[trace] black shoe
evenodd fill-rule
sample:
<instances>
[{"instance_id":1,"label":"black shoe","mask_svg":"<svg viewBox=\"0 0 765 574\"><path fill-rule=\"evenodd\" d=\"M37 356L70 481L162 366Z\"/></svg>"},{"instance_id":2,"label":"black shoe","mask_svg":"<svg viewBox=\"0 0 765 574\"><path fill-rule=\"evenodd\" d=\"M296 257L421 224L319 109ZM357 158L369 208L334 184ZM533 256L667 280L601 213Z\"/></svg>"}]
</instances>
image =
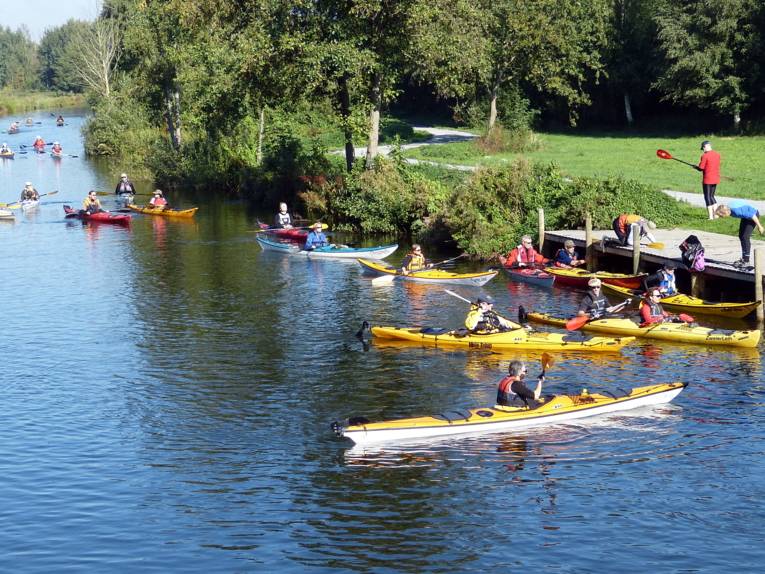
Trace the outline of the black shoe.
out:
<instances>
[{"instance_id":1,"label":"black shoe","mask_svg":"<svg viewBox=\"0 0 765 574\"><path fill-rule=\"evenodd\" d=\"M734 262L732 265L737 268L741 269L749 266L749 261L745 259L742 258Z\"/></svg>"}]
</instances>

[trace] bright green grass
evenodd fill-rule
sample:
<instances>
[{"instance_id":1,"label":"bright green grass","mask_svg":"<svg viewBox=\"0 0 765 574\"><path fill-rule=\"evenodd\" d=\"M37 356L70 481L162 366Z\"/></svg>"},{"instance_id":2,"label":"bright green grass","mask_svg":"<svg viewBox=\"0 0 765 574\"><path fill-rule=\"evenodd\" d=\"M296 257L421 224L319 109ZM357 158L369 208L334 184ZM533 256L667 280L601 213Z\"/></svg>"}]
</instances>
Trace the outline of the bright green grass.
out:
<instances>
[{"instance_id":1,"label":"bright green grass","mask_svg":"<svg viewBox=\"0 0 765 574\"><path fill-rule=\"evenodd\" d=\"M532 160L546 163L555 162L567 175L596 177L617 176L636 180L663 189L701 193L701 173L676 161L658 159L656 149L668 150L673 156L696 164L700 157L700 142L708 138L722 157L722 175L733 177L736 181L722 181L717 190L717 196L765 199L765 136L707 136L659 137L605 133L601 134L573 135L543 133L537 134L541 141L541 149L523 154ZM478 165L495 165L511 161L520 154L504 153L486 156L471 141L451 144L428 146L406 151L404 156L451 164Z\"/></svg>"},{"instance_id":2,"label":"bright green grass","mask_svg":"<svg viewBox=\"0 0 765 574\"><path fill-rule=\"evenodd\" d=\"M11 115L39 109L55 109L79 107L83 107L86 103L84 96L81 94L67 94L52 92L18 92L6 90L0 90L0 115Z\"/></svg>"}]
</instances>

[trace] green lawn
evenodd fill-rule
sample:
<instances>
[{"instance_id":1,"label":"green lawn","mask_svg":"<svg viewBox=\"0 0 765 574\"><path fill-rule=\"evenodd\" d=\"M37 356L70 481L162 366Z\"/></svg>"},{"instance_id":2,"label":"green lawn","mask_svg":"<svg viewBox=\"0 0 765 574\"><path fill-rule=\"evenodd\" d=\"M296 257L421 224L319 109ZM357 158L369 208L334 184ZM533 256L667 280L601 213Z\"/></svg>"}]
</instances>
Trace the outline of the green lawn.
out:
<instances>
[{"instance_id":1,"label":"green lawn","mask_svg":"<svg viewBox=\"0 0 765 574\"><path fill-rule=\"evenodd\" d=\"M697 163L700 156L700 142L707 138L722 156L722 174L736 181L721 181L717 192L719 196L765 199L765 136L705 136L661 137L605 133L598 134L575 135L551 133L537 134L541 141L540 150L523 154L535 161L557 164L567 175L596 177L617 176L637 180L657 188L701 193L701 174L690 167L675 161L658 159L656 149L665 149L674 156L692 163ZM504 153L489 156L484 154L471 142L422 147L405 152L406 157L453 164L476 165L495 165L512 160L520 154Z\"/></svg>"}]
</instances>

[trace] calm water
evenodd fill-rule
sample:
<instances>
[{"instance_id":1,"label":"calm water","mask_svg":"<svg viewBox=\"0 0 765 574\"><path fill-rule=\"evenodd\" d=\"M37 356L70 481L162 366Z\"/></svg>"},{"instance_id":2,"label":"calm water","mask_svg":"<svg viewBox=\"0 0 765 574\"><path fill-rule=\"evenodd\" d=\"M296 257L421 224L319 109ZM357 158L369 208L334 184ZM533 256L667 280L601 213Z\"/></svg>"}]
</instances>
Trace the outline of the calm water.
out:
<instances>
[{"instance_id":1,"label":"calm water","mask_svg":"<svg viewBox=\"0 0 765 574\"><path fill-rule=\"evenodd\" d=\"M90 164L82 155L77 117L60 129L46 112L31 131L6 138L15 148L37 136L59 139L73 158L23 157L0 164L0 201L13 202L28 179L42 192L60 190L37 210L0 225L1 295L5 305L0 343L3 359L0 458L0 572L140 571L457 572L520 568L549 572L760 572L765 564L765 388L761 353L665 344L639 344L617 356L557 355L545 390L549 392L622 388L659 380L682 380L692 383L672 404L546 429L358 451L330 434L331 421L358 414L377 419L435 413L490 403L511 355L372 343L367 352L353 336L361 322L455 326L462 322L467 306L433 286L372 287L354 263L292 259L259 250L252 231L256 221L243 205L170 196L176 206L202 205L194 222L136 216L130 229L63 220L62 203L79 203L89 188L112 190L119 174ZM569 311L579 298L575 293L514 284L500 276L483 288L503 306ZM522 354L537 373L539 354ZM470 298L479 291L463 287L457 291Z\"/></svg>"}]
</instances>

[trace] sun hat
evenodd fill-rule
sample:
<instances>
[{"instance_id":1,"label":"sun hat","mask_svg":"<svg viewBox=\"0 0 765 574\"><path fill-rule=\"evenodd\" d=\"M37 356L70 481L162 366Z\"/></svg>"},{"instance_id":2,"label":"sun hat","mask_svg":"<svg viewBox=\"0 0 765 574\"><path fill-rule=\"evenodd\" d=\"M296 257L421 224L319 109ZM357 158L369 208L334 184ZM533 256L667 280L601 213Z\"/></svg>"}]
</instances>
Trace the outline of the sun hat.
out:
<instances>
[{"instance_id":1,"label":"sun hat","mask_svg":"<svg viewBox=\"0 0 765 574\"><path fill-rule=\"evenodd\" d=\"M123 173L119 176L122 178L124 177L125 179L127 176L127 174L125 173Z\"/></svg>"},{"instance_id":2,"label":"sun hat","mask_svg":"<svg viewBox=\"0 0 765 574\"><path fill-rule=\"evenodd\" d=\"M700 149L703 150L703 148L707 145L711 145L711 142L708 140L704 140L701 144L701 145Z\"/></svg>"},{"instance_id":3,"label":"sun hat","mask_svg":"<svg viewBox=\"0 0 765 574\"><path fill-rule=\"evenodd\" d=\"M652 221L648 220L646 223L647 227L652 230L656 229L656 224Z\"/></svg>"},{"instance_id":4,"label":"sun hat","mask_svg":"<svg viewBox=\"0 0 765 574\"><path fill-rule=\"evenodd\" d=\"M321 229L324 227L323 223L319 222L315 222L312 226L312 228L317 228Z\"/></svg>"},{"instance_id":5,"label":"sun hat","mask_svg":"<svg viewBox=\"0 0 765 574\"><path fill-rule=\"evenodd\" d=\"M162 190L158 189L155 189L153 193L155 195L163 195L163 194Z\"/></svg>"},{"instance_id":6,"label":"sun hat","mask_svg":"<svg viewBox=\"0 0 765 574\"><path fill-rule=\"evenodd\" d=\"M481 303L494 304L494 300L491 296L487 295L482 295L477 298L477 303Z\"/></svg>"},{"instance_id":7,"label":"sun hat","mask_svg":"<svg viewBox=\"0 0 765 574\"><path fill-rule=\"evenodd\" d=\"M564 248L574 247L574 243L573 240L569 239L568 239L564 241Z\"/></svg>"},{"instance_id":8,"label":"sun hat","mask_svg":"<svg viewBox=\"0 0 765 574\"><path fill-rule=\"evenodd\" d=\"M588 286L591 287L599 287L602 285L602 281L598 278L596 277L592 277L588 282Z\"/></svg>"}]
</instances>

